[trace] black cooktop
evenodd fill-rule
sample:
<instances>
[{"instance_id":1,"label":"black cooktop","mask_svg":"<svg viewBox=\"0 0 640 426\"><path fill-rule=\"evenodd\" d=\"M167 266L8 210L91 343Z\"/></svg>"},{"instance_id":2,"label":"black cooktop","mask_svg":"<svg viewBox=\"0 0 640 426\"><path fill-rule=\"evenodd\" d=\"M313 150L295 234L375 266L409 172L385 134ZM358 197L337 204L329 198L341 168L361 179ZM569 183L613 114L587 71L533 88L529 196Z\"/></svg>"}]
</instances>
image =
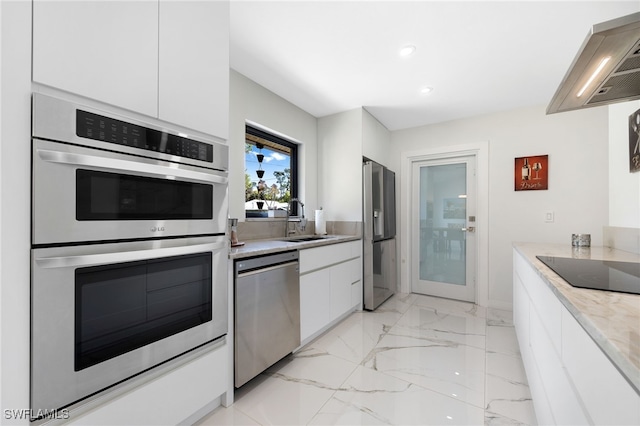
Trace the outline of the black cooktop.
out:
<instances>
[{"instance_id":1,"label":"black cooktop","mask_svg":"<svg viewBox=\"0 0 640 426\"><path fill-rule=\"evenodd\" d=\"M640 263L601 260L568 258L547 256L535 256L541 261L550 268L571 285L575 287L628 293L635 294L640 294Z\"/></svg>"}]
</instances>

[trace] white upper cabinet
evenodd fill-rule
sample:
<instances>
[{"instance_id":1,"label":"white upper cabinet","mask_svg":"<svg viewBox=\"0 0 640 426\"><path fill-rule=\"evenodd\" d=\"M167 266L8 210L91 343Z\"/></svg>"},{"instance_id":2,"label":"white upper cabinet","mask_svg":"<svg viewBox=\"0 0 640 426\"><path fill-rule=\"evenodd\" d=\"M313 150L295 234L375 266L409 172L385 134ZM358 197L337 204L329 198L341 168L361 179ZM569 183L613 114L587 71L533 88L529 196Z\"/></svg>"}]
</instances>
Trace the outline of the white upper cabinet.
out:
<instances>
[{"instance_id":1,"label":"white upper cabinet","mask_svg":"<svg viewBox=\"0 0 640 426\"><path fill-rule=\"evenodd\" d=\"M159 118L226 139L228 138L229 69L229 3L218 1L176 1L160 0L159 83Z\"/></svg>"},{"instance_id":2,"label":"white upper cabinet","mask_svg":"<svg viewBox=\"0 0 640 426\"><path fill-rule=\"evenodd\" d=\"M158 63L158 4L150 1L35 1L33 7L33 81L151 116L157 117Z\"/></svg>"},{"instance_id":3,"label":"white upper cabinet","mask_svg":"<svg viewBox=\"0 0 640 426\"><path fill-rule=\"evenodd\" d=\"M212 0L202 1L136 1L58 1L36 0L34 4L33 47L33 80L39 83L156 118L225 139L228 135L229 81L229 2Z\"/></svg>"}]
</instances>

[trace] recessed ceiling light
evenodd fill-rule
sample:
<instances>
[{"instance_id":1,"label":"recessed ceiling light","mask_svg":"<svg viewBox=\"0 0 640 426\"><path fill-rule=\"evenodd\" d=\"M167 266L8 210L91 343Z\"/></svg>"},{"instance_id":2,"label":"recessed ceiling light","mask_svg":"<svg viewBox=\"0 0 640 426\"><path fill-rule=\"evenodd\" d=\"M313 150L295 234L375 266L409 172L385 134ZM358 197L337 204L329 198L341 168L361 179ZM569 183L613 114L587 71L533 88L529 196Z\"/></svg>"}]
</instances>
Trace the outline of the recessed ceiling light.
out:
<instances>
[{"instance_id":1,"label":"recessed ceiling light","mask_svg":"<svg viewBox=\"0 0 640 426\"><path fill-rule=\"evenodd\" d=\"M414 45L407 45L400 49L399 54L400 56L405 57L409 56L410 55L415 52L416 48Z\"/></svg>"},{"instance_id":2,"label":"recessed ceiling light","mask_svg":"<svg viewBox=\"0 0 640 426\"><path fill-rule=\"evenodd\" d=\"M426 86L422 88L421 87L420 92L422 94L427 94L433 91L433 88L428 86Z\"/></svg>"}]
</instances>

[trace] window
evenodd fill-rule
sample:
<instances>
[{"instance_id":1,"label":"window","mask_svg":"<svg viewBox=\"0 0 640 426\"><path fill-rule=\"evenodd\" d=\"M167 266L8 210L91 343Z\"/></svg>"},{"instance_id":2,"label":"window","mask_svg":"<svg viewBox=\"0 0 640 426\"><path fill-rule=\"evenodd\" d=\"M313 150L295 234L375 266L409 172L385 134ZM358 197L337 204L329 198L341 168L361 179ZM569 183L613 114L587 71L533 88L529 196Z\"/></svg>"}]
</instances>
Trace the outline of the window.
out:
<instances>
[{"instance_id":1,"label":"window","mask_svg":"<svg viewBox=\"0 0 640 426\"><path fill-rule=\"evenodd\" d=\"M251 126L246 126L245 151L245 205L246 217L284 217L290 198L297 198L297 145L280 137L271 134ZM297 203L293 203L291 215L296 215Z\"/></svg>"}]
</instances>

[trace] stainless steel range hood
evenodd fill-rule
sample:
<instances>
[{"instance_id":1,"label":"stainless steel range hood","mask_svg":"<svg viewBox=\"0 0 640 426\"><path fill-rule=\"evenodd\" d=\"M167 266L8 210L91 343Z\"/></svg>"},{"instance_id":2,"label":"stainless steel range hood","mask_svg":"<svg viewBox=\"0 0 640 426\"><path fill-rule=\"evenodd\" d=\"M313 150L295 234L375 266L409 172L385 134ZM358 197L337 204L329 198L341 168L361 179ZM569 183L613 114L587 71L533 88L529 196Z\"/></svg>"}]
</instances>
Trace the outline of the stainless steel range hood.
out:
<instances>
[{"instance_id":1,"label":"stainless steel range hood","mask_svg":"<svg viewBox=\"0 0 640 426\"><path fill-rule=\"evenodd\" d=\"M640 99L640 12L594 25L588 35L546 110L548 114L604 105L619 102Z\"/></svg>"}]
</instances>

